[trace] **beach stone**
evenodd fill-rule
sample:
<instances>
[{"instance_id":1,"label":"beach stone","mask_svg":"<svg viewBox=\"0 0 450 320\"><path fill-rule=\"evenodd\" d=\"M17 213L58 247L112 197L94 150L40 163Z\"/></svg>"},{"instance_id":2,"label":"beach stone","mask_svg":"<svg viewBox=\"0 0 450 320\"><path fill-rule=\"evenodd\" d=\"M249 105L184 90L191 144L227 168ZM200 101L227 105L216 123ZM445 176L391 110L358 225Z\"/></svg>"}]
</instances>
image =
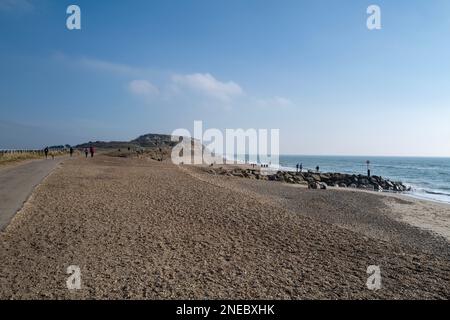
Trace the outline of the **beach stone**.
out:
<instances>
[{"instance_id":1,"label":"beach stone","mask_svg":"<svg viewBox=\"0 0 450 320\"><path fill-rule=\"evenodd\" d=\"M374 191L381 192L383 191L383 189L380 185L376 185L375 187L374 185Z\"/></svg>"},{"instance_id":2,"label":"beach stone","mask_svg":"<svg viewBox=\"0 0 450 320\"><path fill-rule=\"evenodd\" d=\"M359 182L361 185L365 185L365 186L369 185L369 180L365 178L361 178L359 181Z\"/></svg>"},{"instance_id":3,"label":"beach stone","mask_svg":"<svg viewBox=\"0 0 450 320\"><path fill-rule=\"evenodd\" d=\"M315 182L310 182L308 185L308 189L317 189L318 187L317 183Z\"/></svg>"},{"instance_id":4,"label":"beach stone","mask_svg":"<svg viewBox=\"0 0 450 320\"><path fill-rule=\"evenodd\" d=\"M327 185L326 183L322 182L320 184L319 182L320 189L325 190L326 190L328 186Z\"/></svg>"},{"instance_id":5,"label":"beach stone","mask_svg":"<svg viewBox=\"0 0 450 320\"><path fill-rule=\"evenodd\" d=\"M316 182L316 181L313 177L309 176L308 175L305 179L307 182L312 183Z\"/></svg>"},{"instance_id":6,"label":"beach stone","mask_svg":"<svg viewBox=\"0 0 450 320\"><path fill-rule=\"evenodd\" d=\"M394 188L394 185L391 181L387 180L386 179L385 184L388 186L385 188L389 189Z\"/></svg>"}]
</instances>

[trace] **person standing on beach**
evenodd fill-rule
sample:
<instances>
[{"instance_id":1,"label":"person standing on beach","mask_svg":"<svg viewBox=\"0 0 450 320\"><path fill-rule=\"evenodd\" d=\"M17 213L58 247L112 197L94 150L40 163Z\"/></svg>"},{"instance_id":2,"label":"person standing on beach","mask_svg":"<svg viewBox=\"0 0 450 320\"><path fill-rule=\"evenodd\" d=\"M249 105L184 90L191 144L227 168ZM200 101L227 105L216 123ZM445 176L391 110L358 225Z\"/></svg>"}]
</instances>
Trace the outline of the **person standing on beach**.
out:
<instances>
[{"instance_id":1,"label":"person standing on beach","mask_svg":"<svg viewBox=\"0 0 450 320\"><path fill-rule=\"evenodd\" d=\"M319 165L318 167L317 165L316 168L317 173L319 173L320 169Z\"/></svg>"},{"instance_id":2,"label":"person standing on beach","mask_svg":"<svg viewBox=\"0 0 450 320\"><path fill-rule=\"evenodd\" d=\"M70 157L72 157L74 152L74 150L71 146L70 148L70 152L69 150L70 154Z\"/></svg>"},{"instance_id":3,"label":"person standing on beach","mask_svg":"<svg viewBox=\"0 0 450 320\"><path fill-rule=\"evenodd\" d=\"M84 149L85 155L86 159L88 156L88 149L86 148Z\"/></svg>"},{"instance_id":4,"label":"person standing on beach","mask_svg":"<svg viewBox=\"0 0 450 320\"><path fill-rule=\"evenodd\" d=\"M93 146L92 147L91 145L90 150L91 157L94 157L95 150Z\"/></svg>"},{"instance_id":5,"label":"person standing on beach","mask_svg":"<svg viewBox=\"0 0 450 320\"><path fill-rule=\"evenodd\" d=\"M49 149L47 146L44 150L45 156L47 160L48 157Z\"/></svg>"},{"instance_id":6,"label":"person standing on beach","mask_svg":"<svg viewBox=\"0 0 450 320\"><path fill-rule=\"evenodd\" d=\"M296 172L299 173L299 165L297 162L296 167Z\"/></svg>"}]
</instances>

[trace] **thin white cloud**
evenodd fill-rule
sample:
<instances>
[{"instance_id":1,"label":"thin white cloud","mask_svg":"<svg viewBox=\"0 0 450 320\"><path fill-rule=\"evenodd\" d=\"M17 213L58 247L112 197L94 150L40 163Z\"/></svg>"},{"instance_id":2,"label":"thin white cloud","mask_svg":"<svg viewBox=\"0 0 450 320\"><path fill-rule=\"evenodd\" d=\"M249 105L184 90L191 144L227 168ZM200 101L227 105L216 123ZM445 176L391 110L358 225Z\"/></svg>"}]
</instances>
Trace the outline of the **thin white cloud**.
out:
<instances>
[{"instance_id":1,"label":"thin white cloud","mask_svg":"<svg viewBox=\"0 0 450 320\"><path fill-rule=\"evenodd\" d=\"M75 64L82 67L92 70L111 73L123 76L135 77L142 74L144 70L139 68L137 68L124 64L117 63L104 60L97 59L86 57L76 57L67 55L61 52L55 52L52 57L57 60L62 61L68 64Z\"/></svg>"},{"instance_id":2,"label":"thin white cloud","mask_svg":"<svg viewBox=\"0 0 450 320\"><path fill-rule=\"evenodd\" d=\"M172 80L173 84L179 89L184 90L188 90L201 95L212 98L227 102L236 97L240 96L244 93L241 87L236 83L232 81L226 82L222 82L218 80L208 73L204 74L198 73L193 74L181 75L173 75Z\"/></svg>"},{"instance_id":3,"label":"thin white cloud","mask_svg":"<svg viewBox=\"0 0 450 320\"><path fill-rule=\"evenodd\" d=\"M130 92L135 95L138 96L146 96L144 97L154 96L159 94L159 89L154 85L153 84L146 80L134 80L130 82L128 87Z\"/></svg>"},{"instance_id":4,"label":"thin white cloud","mask_svg":"<svg viewBox=\"0 0 450 320\"><path fill-rule=\"evenodd\" d=\"M294 105L292 101L288 99L283 97L275 96L276 97L265 99L256 99L256 100L255 104L260 107L268 108L269 107L281 108L290 107Z\"/></svg>"},{"instance_id":5,"label":"thin white cloud","mask_svg":"<svg viewBox=\"0 0 450 320\"><path fill-rule=\"evenodd\" d=\"M0 11L12 11L16 10L23 11L30 11L33 9L33 5L30 0L0 0Z\"/></svg>"},{"instance_id":6,"label":"thin white cloud","mask_svg":"<svg viewBox=\"0 0 450 320\"><path fill-rule=\"evenodd\" d=\"M94 69L118 74L127 75L136 75L140 73L140 69L132 67L127 65L109 62L108 61L86 58L81 58L79 61L83 66Z\"/></svg>"},{"instance_id":7,"label":"thin white cloud","mask_svg":"<svg viewBox=\"0 0 450 320\"><path fill-rule=\"evenodd\" d=\"M191 105L212 107L217 106L229 109L236 107L244 108L249 107L266 108L289 107L294 105L290 100L284 97L277 96L270 98L264 99L245 93L241 86L237 83L233 81L223 81L219 80L209 73L175 74L170 77L161 85L161 90L157 87L149 80L144 80L145 78L150 79L152 74L148 69L133 67L128 65L111 62L104 60L96 59L85 57L80 58L67 56L63 53L59 52L52 56L67 63L80 65L91 70L102 72L115 74L128 79L127 83L127 88L128 92L137 97L145 98L144 101L154 103L154 98L158 96L162 103L177 102L175 103L183 102L186 106ZM130 79L136 79L129 82Z\"/></svg>"}]
</instances>

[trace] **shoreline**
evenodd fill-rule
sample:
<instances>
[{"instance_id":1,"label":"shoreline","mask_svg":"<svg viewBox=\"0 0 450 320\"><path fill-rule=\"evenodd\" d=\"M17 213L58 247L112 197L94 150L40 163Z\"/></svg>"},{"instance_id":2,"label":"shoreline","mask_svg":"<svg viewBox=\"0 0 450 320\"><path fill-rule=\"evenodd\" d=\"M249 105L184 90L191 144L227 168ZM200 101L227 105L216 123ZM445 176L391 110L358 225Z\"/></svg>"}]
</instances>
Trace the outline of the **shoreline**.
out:
<instances>
[{"instance_id":1,"label":"shoreline","mask_svg":"<svg viewBox=\"0 0 450 320\"><path fill-rule=\"evenodd\" d=\"M379 175L388 180L395 181L399 181L409 189L411 189L409 195L416 198L441 203L446 203L450 204L450 192L446 189L439 189L439 187L434 188L429 185L424 185L423 182L414 181L415 178L408 177L408 175L396 176L396 174L390 174L386 172L383 172ZM409 160L414 159L439 160L446 159L450 159L446 157L401 157L388 156L384 157L378 156L369 157L363 156L340 156L328 155L324 156L306 155L282 155L282 157L303 157L303 160L308 160L308 158L319 158L318 161L322 158L327 158L339 161L339 159L333 159L338 157L347 158L353 158L361 160L366 158L393 159L405 159ZM319 171L324 174L331 174L336 173L354 175L366 175L359 172L366 172L363 170L347 170L338 164L334 169L329 170L329 169ZM280 165L272 168L273 170L294 173L296 173L295 164L289 163L290 164ZM315 173L315 172L310 163L309 167L303 167L303 173L308 172ZM238 161L235 165L244 167L248 165L241 161ZM430 180L434 186L440 182ZM425 173L422 177L426 177L424 181L428 181L428 177ZM327 163L326 167L335 167L331 164ZM373 174L377 171L372 170L372 176L377 176ZM262 165L260 164L256 164L258 168ZM354 163L347 164L351 167ZM229 164L222 164L228 166Z\"/></svg>"},{"instance_id":2,"label":"shoreline","mask_svg":"<svg viewBox=\"0 0 450 320\"><path fill-rule=\"evenodd\" d=\"M407 223L426 231L430 231L439 235L445 238L450 242L450 203L436 201L429 199L420 199L405 193L379 192L357 189L348 189L331 187L331 189L342 192L361 192L378 195L390 206L395 214L390 213L390 216L398 221ZM401 205L391 199L399 199ZM429 213L429 217L420 211Z\"/></svg>"},{"instance_id":3,"label":"shoreline","mask_svg":"<svg viewBox=\"0 0 450 320\"><path fill-rule=\"evenodd\" d=\"M330 191L337 192L352 192L365 193L380 197L389 209L384 210L391 218L396 220L435 234L446 239L450 244L450 203L435 201L431 199L419 199L405 192L380 191L376 191L358 188L347 188L327 186L327 190L317 190L318 193ZM228 164L221 166L224 170L243 169L253 169L251 165L243 164ZM287 187L308 190L308 186L303 184L295 184L278 181L266 181L275 184L280 184ZM211 175L210 166L202 165L193 165L186 167L199 168ZM264 182L261 180L250 179L239 177L235 177L239 180L245 181L248 180L258 182ZM394 199L402 202L400 206Z\"/></svg>"},{"instance_id":4,"label":"shoreline","mask_svg":"<svg viewBox=\"0 0 450 320\"><path fill-rule=\"evenodd\" d=\"M429 197L417 195L414 190L415 186L409 183L404 181L400 181L400 183L408 188L411 188L411 190L399 191L379 190L381 191L369 190L367 191L372 192L380 192L384 194L400 194L413 199L431 202L431 203L435 203L444 204L450 206L450 201L444 201ZM235 168L249 170L260 170L261 168L260 164L257 164L255 168L250 164L249 164L239 162L234 164L226 164L216 165L213 167L206 165L194 165L196 166L208 168L212 168L216 169L221 167L231 169ZM317 173L312 170L307 170L303 169L301 173L318 174L338 174L342 175L363 176L364 178L364 175L353 173L330 172L326 171L321 172ZM279 169L270 168L268 169L274 172L274 173L279 172L295 174L297 173L295 168L281 166ZM386 176L385 180L390 181L395 181ZM356 189L364 192L364 189L356 188L350 188L352 189ZM327 187L332 188L336 188L333 186L327 185ZM377 177L376 175L372 175L372 177Z\"/></svg>"}]
</instances>

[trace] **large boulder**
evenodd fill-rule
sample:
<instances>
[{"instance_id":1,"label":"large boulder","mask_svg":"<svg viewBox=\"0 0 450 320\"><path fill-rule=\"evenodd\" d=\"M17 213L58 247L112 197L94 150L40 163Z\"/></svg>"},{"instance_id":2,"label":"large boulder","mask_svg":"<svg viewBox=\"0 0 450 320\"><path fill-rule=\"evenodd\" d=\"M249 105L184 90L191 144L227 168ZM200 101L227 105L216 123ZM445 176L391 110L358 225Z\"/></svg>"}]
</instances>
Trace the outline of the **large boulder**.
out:
<instances>
[{"instance_id":1,"label":"large boulder","mask_svg":"<svg viewBox=\"0 0 450 320\"><path fill-rule=\"evenodd\" d=\"M309 176L308 175L305 179L307 182L312 183L316 182L316 181L313 177Z\"/></svg>"},{"instance_id":2,"label":"large boulder","mask_svg":"<svg viewBox=\"0 0 450 320\"><path fill-rule=\"evenodd\" d=\"M365 186L369 185L369 180L365 178L361 178L360 177L359 182L361 185L365 185Z\"/></svg>"},{"instance_id":3,"label":"large boulder","mask_svg":"<svg viewBox=\"0 0 450 320\"><path fill-rule=\"evenodd\" d=\"M374 191L380 192L384 191L383 190L382 186L378 185L379 184L374 184L373 187Z\"/></svg>"},{"instance_id":4,"label":"large boulder","mask_svg":"<svg viewBox=\"0 0 450 320\"><path fill-rule=\"evenodd\" d=\"M318 189L318 186L320 189L320 185L317 184L319 183L313 182L309 182L308 185L308 189Z\"/></svg>"}]
</instances>

